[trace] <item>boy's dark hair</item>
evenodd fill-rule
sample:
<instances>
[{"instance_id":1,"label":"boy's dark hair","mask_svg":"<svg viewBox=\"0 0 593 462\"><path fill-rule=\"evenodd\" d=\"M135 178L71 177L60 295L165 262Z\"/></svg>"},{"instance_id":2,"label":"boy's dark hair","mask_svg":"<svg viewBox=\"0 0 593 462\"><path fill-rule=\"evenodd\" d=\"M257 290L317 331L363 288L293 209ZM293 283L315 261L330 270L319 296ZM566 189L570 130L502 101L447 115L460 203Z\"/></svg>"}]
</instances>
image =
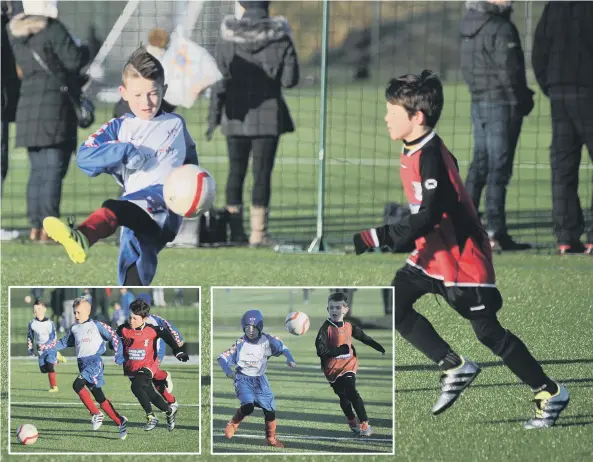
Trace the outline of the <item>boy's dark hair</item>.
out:
<instances>
[{"instance_id":1,"label":"boy's dark hair","mask_svg":"<svg viewBox=\"0 0 593 462\"><path fill-rule=\"evenodd\" d=\"M125 87L126 81L129 77L140 77L151 80L163 85L165 81L165 74L164 69L159 60L148 52L144 46L141 46L132 53L124 67L122 74L122 82Z\"/></svg>"},{"instance_id":2,"label":"boy's dark hair","mask_svg":"<svg viewBox=\"0 0 593 462\"><path fill-rule=\"evenodd\" d=\"M348 303L348 297L346 293L342 292L336 292L329 295L328 300L328 304L329 306L329 302L333 301L338 302L343 302L346 306Z\"/></svg>"},{"instance_id":3,"label":"boy's dark hair","mask_svg":"<svg viewBox=\"0 0 593 462\"><path fill-rule=\"evenodd\" d=\"M135 315L145 318L149 315L151 306L144 300L141 298L134 300L130 305L130 311Z\"/></svg>"},{"instance_id":4,"label":"boy's dark hair","mask_svg":"<svg viewBox=\"0 0 593 462\"><path fill-rule=\"evenodd\" d=\"M46 303L41 299L39 298L35 298L34 303L33 301L33 306L41 305L47 307Z\"/></svg>"},{"instance_id":5,"label":"boy's dark hair","mask_svg":"<svg viewBox=\"0 0 593 462\"><path fill-rule=\"evenodd\" d=\"M435 127L440 118L444 103L442 83L436 74L429 70L423 70L420 76L412 74L407 74L391 80L388 84L385 93L386 99L390 104L399 105L405 108L411 118L418 111L423 113L425 117L425 125L431 128Z\"/></svg>"},{"instance_id":6,"label":"boy's dark hair","mask_svg":"<svg viewBox=\"0 0 593 462\"><path fill-rule=\"evenodd\" d=\"M73 300L73 304L72 305L73 309L77 308L81 303L86 302L90 304L89 300L85 297L84 296L80 296Z\"/></svg>"}]
</instances>

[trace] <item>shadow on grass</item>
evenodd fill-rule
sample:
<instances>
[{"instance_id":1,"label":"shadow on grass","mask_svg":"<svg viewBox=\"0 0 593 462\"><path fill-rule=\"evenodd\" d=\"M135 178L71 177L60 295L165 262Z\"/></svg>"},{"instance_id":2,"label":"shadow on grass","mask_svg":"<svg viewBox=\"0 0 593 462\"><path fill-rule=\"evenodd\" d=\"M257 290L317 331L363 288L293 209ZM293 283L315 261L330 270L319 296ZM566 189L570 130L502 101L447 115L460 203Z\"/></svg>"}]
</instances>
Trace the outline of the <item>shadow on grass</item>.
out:
<instances>
[{"instance_id":1,"label":"shadow on grass","mask_svg":"<svg viewBox=\"0 0 593 462\"><path fill-rule=\"evenodd\" d=\"M399 372L428 371L440 371L437 365L431 364L423 364L421 365L396 365L395 368L396 374ZM583 359L559 359L541 360L538 362L542 365L553 365L576 364L593 364L593 358L585 358ZM502 361L489 361L485 362L477 362L481 368L498 367L506 367Z\"/></svg>"},{"instance_id":2,"label":"shadow on grass","mask_svg":"<svg viewBox=\"0 0 593 462\"><path fill-rule=\"evenodd\" d=\"M339 407L339 401L337 397L332 390L328 384L327 390L328 394L328 398L306 397L306 401L309 403L327 403ZM214 395L214 399L226 399L235 400L236 398L235 394L231 393L215 392ZM391 402L380 401L376 401L364 399L362 395L365 405L391 406Z\"/></svg>"}]
</instances>

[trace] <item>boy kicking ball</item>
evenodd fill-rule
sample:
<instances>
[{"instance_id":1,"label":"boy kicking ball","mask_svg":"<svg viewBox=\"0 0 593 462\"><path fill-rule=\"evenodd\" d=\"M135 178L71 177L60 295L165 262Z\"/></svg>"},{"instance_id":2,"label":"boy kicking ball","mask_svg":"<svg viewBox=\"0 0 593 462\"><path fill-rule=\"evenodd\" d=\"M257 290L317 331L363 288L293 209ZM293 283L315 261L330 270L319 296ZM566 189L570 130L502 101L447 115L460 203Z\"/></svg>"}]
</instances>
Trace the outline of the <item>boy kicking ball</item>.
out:
<instances>
[{"instance_id":1,"label":"boy kicking ball","mask_svg":"<svg viewBox=\"0 0 593 462\"><path fill-rule=\"evenodd\" d=\"M367 437L372 434L372 427L370 426L364 403L356 388L356 378L359 362L352 342L352 338L356 339L385 355L385 350L380 344L364 333L361 328L343 320L349 310L346 294L338 292L329 296L327 309L330 316L321 327L315 341L316 350L321 362L321 366L326 378L340 401L340 406L346 417L350 428L354 433ZM358 417L359 424L355 418Z\"/></svg>"},{"instance_id":2,"label":"boy kicking ball","mask_svg":"<svg viewBox=\"0 0 593 462\"><path fill-rule=\"evenodd\" d=\"M441 394L432 409L434 416L450 408L481 371L478 364L459 355L436 331L430 322L413 308L416 301L426 294L439 294L463 317L469 321L479 341L489 349L525 384L534 391L535 415L523 424L526 429L552 427L568 404L569 395L565 387L550 378L520 339L500 324L496 314L502 308L502 297L496 285L490 243L473 203L460 178L457 161L434 130L444 105L442 84L434 73L425 69L419 76L410 74L391 80L386 89L386 124L392 140L403 140L404 148L400 158L402 183L412 214L394 224L366 230L353 236L357 255L373 249L388 248L398 251L415 242L415 249L395 276L394 317L395 327L402 337L442 369Z\"/></svg>"},{"instance_id":3,"label":"boy kicking ball","mask_svg":"<svg viewBox=\"0 0 593 462\"><path fill-rule=\"evenodd\" d=\"M118 227L122 226L118 267L118 285L135 286L150 285L156 273L158 253L170 242L174 240L181 226L182 218L168 209L163 196L163 184L170 172L184 164L199 164L194 142L188 132L183 118L177 114L164 112L160 109L166 90L164 70L160 62L142 46L133 53L124 67L120 92L124 100L128 102L132 112L108 122L88 138L78 151L76 158L78 167L91 178L105 173L111 175L125 189L120 199L108 199L78 227L69 226L55 217L44 218L43 226L50 237L62 245L74 263L85 263L90 249L97 242L114 234Z\"/></svg>"}]
</instances>

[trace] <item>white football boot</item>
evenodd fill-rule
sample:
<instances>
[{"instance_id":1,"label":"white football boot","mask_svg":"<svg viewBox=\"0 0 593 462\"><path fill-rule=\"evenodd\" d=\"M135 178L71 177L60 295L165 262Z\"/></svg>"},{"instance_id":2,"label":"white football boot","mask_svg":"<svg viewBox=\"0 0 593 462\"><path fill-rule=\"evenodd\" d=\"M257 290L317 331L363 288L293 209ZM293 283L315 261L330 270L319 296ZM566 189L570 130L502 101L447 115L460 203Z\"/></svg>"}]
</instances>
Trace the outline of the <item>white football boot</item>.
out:
<instances>
[{"instance_id":1,"label":"white football boot","mask_svg":"<svg viewBox=\"0 0 593 462\"><path fill-rule=\"evenodd\" d=\"M127 437L127 424L128 420L125 416L121 416L121 423L118 427L119 433L119 438L124 441Z\"/></svg>"},{"instance_id":2,"label":"white football boot","mask_svg":"<svg viewBox=\"0 0 593 462\"><path fill-rule=\"evenodd\" d=\"M92 417L91 421L92 425L92 431L96 431L102 426L104 418L104 414L101 412L97 413L99 414L93 414Z\"/></svg>"},{"instance_id":3,"label":"white football boot","mask_svg":"<svg viewBox=\"0 0 593 462\"><path fill-rule=\"evenodd\" d=\"M558 391L552 396L548 391L542 391L536 394L534 399L535 405L535 415L524 424L525 429L549 428L554 426L561 412L568 406L570 399L569 394L565 387L557 383L558 387Z\"/></svg>"},{"instance_id":4,"label":"white football boot","mask_svg":"<svg viewBox=\"0 0 593 462\"><path fill-rule=\"evenodd\" d=\"M437 415L443 412L453 405L454 403L461 394L473 381L477 377L481 370L475 362L462 358L461 365L443 372L441 376L441 393L436 403L432 409L432 414Z\"/></svg>"}]
</instances>

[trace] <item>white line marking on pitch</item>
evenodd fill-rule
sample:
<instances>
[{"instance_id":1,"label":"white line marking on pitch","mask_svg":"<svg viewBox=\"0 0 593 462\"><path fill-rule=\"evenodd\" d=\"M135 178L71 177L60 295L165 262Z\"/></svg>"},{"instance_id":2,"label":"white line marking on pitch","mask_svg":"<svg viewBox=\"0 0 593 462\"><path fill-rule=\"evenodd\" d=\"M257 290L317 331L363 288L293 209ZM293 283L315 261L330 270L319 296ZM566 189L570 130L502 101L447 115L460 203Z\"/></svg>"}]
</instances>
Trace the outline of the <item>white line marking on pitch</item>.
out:
<instances>
[{"instance_id":1,"label":"white line marking on pitch","mask_svg":"<svg viewBox=\"0 0 593 462\"><path fill-rule=\"evenodd\" d=\"M10 405L29 406L44 405L67 406L77 406L83 404L80 402L19 402L11 401ZM139 403L119 403L118 401L117 406L139 406ZM199 404L179 404L179 407L199 407Z\"/></svg>"},{"instance_id":2,"label":"white line marking on pitch","mask_svg":"<svg viewBox=\"0 0 593 462\"><path fill-rule=\"evenodd\" d=\"M308 440L328 440L351 441L364 441L387 442L392 442L392 438L381 438L359 437L337 437L309 436L291 435L279 434L280 439ZM263 439L263 435L236 434L232 438ZM214 434L213 437L224 437L224 434Z\"/></svg>"}]
</instances>

